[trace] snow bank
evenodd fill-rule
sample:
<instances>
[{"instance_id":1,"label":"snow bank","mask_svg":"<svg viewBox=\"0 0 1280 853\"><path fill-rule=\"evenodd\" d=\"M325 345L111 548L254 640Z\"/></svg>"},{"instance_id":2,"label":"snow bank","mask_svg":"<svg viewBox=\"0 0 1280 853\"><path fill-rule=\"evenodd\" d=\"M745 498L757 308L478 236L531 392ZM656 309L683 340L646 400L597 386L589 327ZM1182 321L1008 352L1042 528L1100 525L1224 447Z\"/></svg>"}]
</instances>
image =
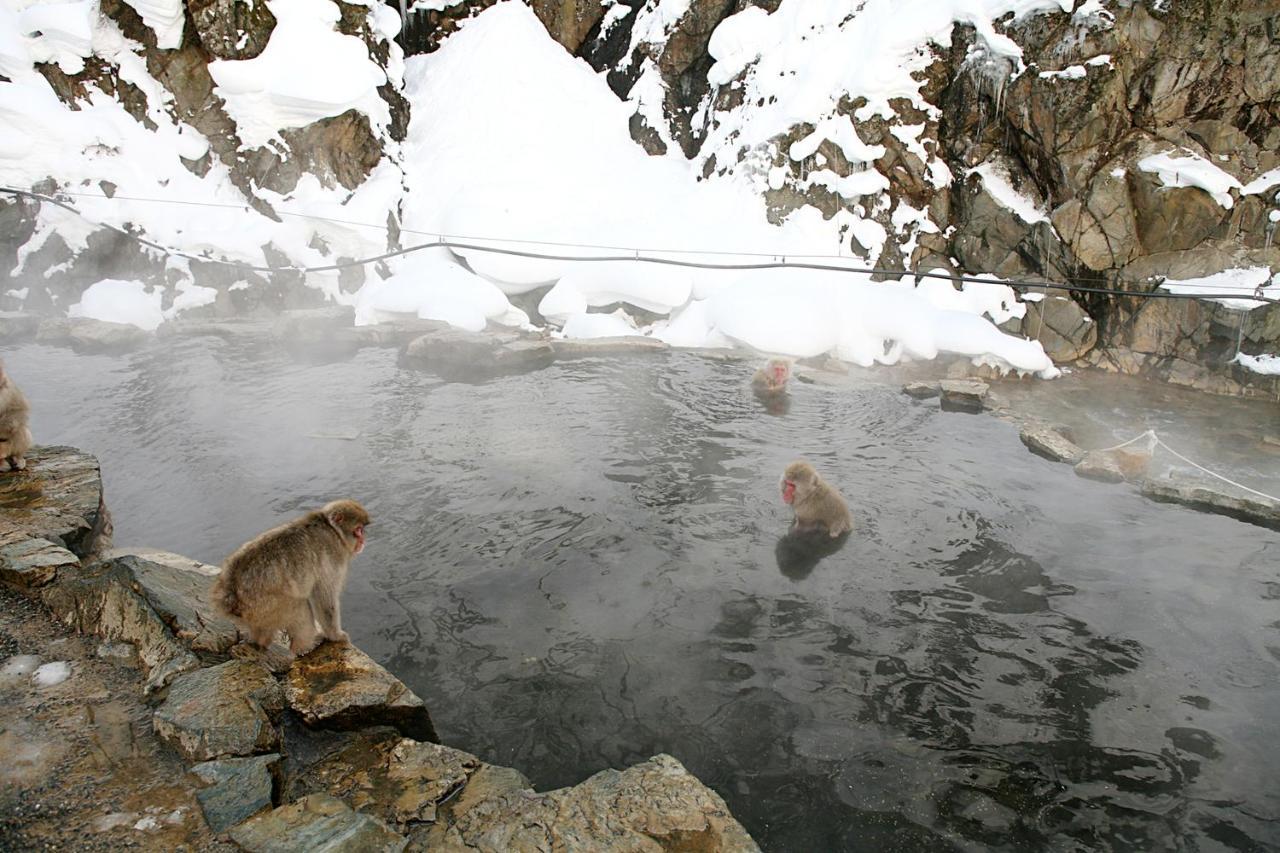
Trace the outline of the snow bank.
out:
<instances>
[{"instance_id":1,"label":"snow bank","mask_svg":"<svg viewBox=\"0 0 1280 853\"><path fill-rule=\"evenodd\" d=\"M1232 209L1234 201L1229 193L1229 189L1242 189L1241 183L1232 176L1198 155L1188 152L1182 156L1166 153L1148 156L1139 161L1138 168L1142 171L1157 174L1164 187L1198 187L1209 193L1221 207Z\"/></svg>"},{"instance_id":2,"label":"snow bank","mask_svg":"<svg viewBox=\"0 0 1280 853\"><path fill-rule=\"evenodd\" d=\"M1234 361L1252 372L1264 375L1280 375L1280 355L1274 354L1262 354L1253 356L1242 353L1238 353Z\"/></svg>"},{"instance_id":3,"label":"snow bank","mask_svg":"<svg viewBox=\"0 0 1280 853\"><path fill-rule=\"evenodd\" d=\"M89 318L109 322L133 325L153 332L165 319L161 308L162 294L159 288L149 293L145 284L137 281L108 279L93 283L81 296L81 301L69 308L69 316Z\"/></svg>"},{"instance_id":4,"label":"snow bank","mask_svg":"<svg viewBox=\"0 0 1280 853\"><path fill-rule=\"evenodd\" d=\"M503 319L514 310L506 297L496 286L459 265L445 252L428 250L403 257L393 276L383 280L375 280L360 290L356 303L356 325L363 325L406 316L443 321L468 331L479 331L485 328L488 321Z\"/></svg>"},{"instance_id":5,"label":"snow bank","mask_svg":"<svg viewBox=\"0 0 1280 853\"><path fill-rule=\"evenodd\" d=\"M1280 297L1280 275L1273 276L1268 267L1232 268L1204 277L1181 280L1167 280L1159 285L1162 289L1178 294L1240 293L1242 297L1253 295L1259 287L1265 288L1264 294L1273 298ZM1254 299L1231 297L1211 300L1232 308L1248 310L1269 304Z\"/></svg>"},{"instance_id":6,"label":"snow bank","mask_svg":"<svg viewBox=\"0 0 1280 853\"><path fill-rule=\"evenodd\" d=\"M185 5L183 0L124 0L136 10L146 25L153 30L156 36L157 46L161 49L177 49L181 44L185 19Z\"/></svg>"},{"instance_id":7,"label":"snow bank","mask_svg":"<svg viewBox=\"0 0 1280 853\"><path fill-rule=\"evenodd\" d=\"M376 135L389 123L389 109L376 90L388 81L385 74L370 58L368 48L361 39L336 32L335 27L340 17L339 8L330 0L265 0L277 22L261 55L249 60L215 60L208 67L216 84L214 92L225 100L227 113L236 121L238 135L245 148L256 148L276 138L279 130L299 127L355 109L367 115Z\"/></svg>"},{"instance_id":8,"label":"snow bank","mask_svg":"<svg viewBox=\"0 0 1280 853\"><path fill-rule=\"evenodd\" d=\"M54 686L65 681L70 677L71 671L70 663L64 661L56 661L40 665L32 674L32 678L39 686Z\"/></svg>"},{"instance_id":9,"label":"snow bank","mask_svg":"<svg viewBox=\"0 0 1280 853\"><path fill-rule=\"evenodd\" d=\"M406 83L414 114L406 144L405 226L421 241L443 233L453 241L541 254L611 257L633 255L735 264L753 260L729 252L763 253L761 260L814 257L835 265L853 265L857 259L835 257L841 227L849 228L864 245L881 245L887 237L882 226L866 219L823 220L818 211L798 211L781 228L767 224L758 195L733 181L698 181L692 164L680 158L649 157L629 138L630 107L619 102L598 75L555 43L525 4L507 0L471 19L435 53L406 61ZM876 283L859 274L789 270L759 271L692 269L633 260L587 261L531 258L456 248L469 267L508 295L550 285L538 311L562 327L565 337L596 337L638 333L627 317L587 312L618 301L670 317L641 332L683 347L725 346L734 342L799 357L828 352L866 364L955 353L1048 377L1056 372L1038 343L1003 335L994 324L1024 311L1008 286L972 285L957 291L950 282ZM422 311L423 287L409 288L399 271L392 284L372 282L357 297L362 323L382 314ZM861 144L846 118L823 122L790 153L803 159L829 138L852 160L882 157L883 148ZM818 169L809 178L850 196L883 190L883 176L871 169L843 178ZM663 2L656 10L678 19L677 3ZM472 325L495 314L477 310L467 316Z\"/></svg>"}]
</instances>

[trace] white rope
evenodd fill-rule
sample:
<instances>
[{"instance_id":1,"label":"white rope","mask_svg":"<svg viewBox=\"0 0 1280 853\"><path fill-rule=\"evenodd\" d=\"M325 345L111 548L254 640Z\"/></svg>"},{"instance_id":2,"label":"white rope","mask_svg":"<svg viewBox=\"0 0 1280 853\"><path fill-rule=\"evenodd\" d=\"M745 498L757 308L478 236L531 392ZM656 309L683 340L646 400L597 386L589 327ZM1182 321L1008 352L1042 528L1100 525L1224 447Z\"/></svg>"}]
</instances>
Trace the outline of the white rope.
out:
<instances>
[{"instance_id":1,"label":"white rope","mask_svg":"<svg viewBox=\"0 0 1280 853\"><path fill-rule=\"evenodd\" d=\"M1115 446L1101 449L1094 452L1104 452L1119 449L1135 443L1143 439L1149 439L1151 448L1158 444L1178 459L1211 476L1243 491L1280 504L1280 498L1251 488L1209 469L1190 459L1172 448L1158 435L1154 429L1149 429L1134 438Z\"/></svg>"},{"instance_id":2,"label":"white rope","mask_svg":"<svg viewBox=\"0 0 1280 853\"><path fill-rule=\"evenodd\" d=\"M1280 498L1268 494L1251 488L1206 468L1174 450L1156 435L1155 439L1158 444L1177 458L1207 474L1225 482L1237 488L1249 493L1280 504Z\"/></svg>"}]
</instances>

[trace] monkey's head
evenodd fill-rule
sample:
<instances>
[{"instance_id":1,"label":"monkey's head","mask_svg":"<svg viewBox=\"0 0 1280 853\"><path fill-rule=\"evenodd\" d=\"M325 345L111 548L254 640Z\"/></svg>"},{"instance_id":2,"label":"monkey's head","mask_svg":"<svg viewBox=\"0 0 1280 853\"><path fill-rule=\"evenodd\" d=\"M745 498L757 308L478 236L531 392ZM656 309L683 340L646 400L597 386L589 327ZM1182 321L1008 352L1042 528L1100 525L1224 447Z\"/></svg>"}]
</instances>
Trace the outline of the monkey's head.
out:
<instances>
[{"instance_id":1,"label":"monkey's head","mask_svg":"<svg viewBox=\"0 0 1280 853\"><path fill-rule=\"evenodd\" d=\"M809 463L802 461L795 461L786 467L780 484L784 503L793 504L798 499L802 499L810 493L818 481L817 471Z\"/></svg>"},{"instance_id":2,"label":"monkey's head","mask_svg":"<svg viewBox=\"0 0 1280 853\"><path fill-rule=\"evenodd\" d=\"M792 361L786 358L776 357L770 359L765 368L765 372L770 387L781 390L786 384L790 377L792 368Z\"/></svg>"},{"instance_id":3,"label":"monkey's head","mask_svg":"<svg viewBox=\"0 0 1280 853\"><path fill-rule=\"evenodd\" d=\"M327 520L337 531L351 550L353 555L358 554L363 550L365 543L365 528L372 522L368 513L357 501L344 499L327 503L321 511Z\"/></svg>"}]
</instances>

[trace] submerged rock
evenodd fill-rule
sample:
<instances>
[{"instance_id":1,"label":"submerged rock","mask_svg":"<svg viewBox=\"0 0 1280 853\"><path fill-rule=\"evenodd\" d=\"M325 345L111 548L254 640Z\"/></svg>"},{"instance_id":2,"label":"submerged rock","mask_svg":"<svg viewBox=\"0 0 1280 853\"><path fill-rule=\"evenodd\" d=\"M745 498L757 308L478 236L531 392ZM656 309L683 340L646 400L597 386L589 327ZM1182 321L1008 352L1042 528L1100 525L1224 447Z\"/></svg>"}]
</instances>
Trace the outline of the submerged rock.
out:
<instances>
[{"instance_id":1,"label":"submerged rock","mask_svg":"<svg viewBox=\"0 0 1280 853\"><path fill-rule=\"evenodd\" d=\"M1175 503L1206 512L1225 515L1242 521L1280 531L1280 502L1261 497L1230 493L1223 487L1195 480L1170 477L1157 480L1146 480L1141 487L1143 495L1158 502Z\"/></svg>"},{"instance_id":2,"label":"submerged rock","mask_svg":"<svg viewBox=\"0 0 1280 853\"><path fill-rule=\"evenodd\" d=\"M674 757L659 755L623 771L605 770L574 787L543 793L516 791L483 800L457 815L448 826L438 824L431 831L424 849L463 849L480 851L553 850L629 851L640 850L727 851L759 851L757 845L729 812L723 800L689 773Z\"/></svg>"},{"instance_id":3,"label":"submerged rock","mask_svg":"<svg viewBox=\"0 0 1280 853\"><path fill-rule=\"evenodd\" d=\"M1084 456L1085 451L1063 435L1059 428L1050 424L1037 422L1023 427L1020 431L1020 440L1034 453L1055 462L1063 462L1074 465Z\"/></svg>"},{"instance_id":4,"label":"submerged rock","mask_svg":"<svg viewBox=\"0 0 1280 853\"><path fill-rule=\"evenodd\" d=\"M1153 455L1150 449L1142 446L1128 447L1087 451L1073 469L1080 476L1105 482L1117 483L1137 479L1144 475Z\"/></svg>"},{"instance_id":5,"label":"submerged rock","mask_svg":"<svg viewBox=\"0 0 1280 853\"><path fill-rule=\"evenodd\" d=\"M22 472L0 473L0 508L8 530L20 530L32 538L41 538L62 546L81 559L94 552L110 534L110 519L104 504L100 469L97 459L74 448L58 446L36 446L27 454L28 468Z\"/></svg>"},{"instance_id":6,"label":"submerged rock","mask_svg":"<svg viewBox=\"0 0 1280 853\"><path fill-rule=\"evenodd\" d=\"M288 704L309 725L328 729L349 730L383 725L392 727L414 740L434 742L438 740L427 707L406 685L356 647L346 643L325 643L294 662L286 678L285 693Z\"/></svg>"},{"instance_id":7,"label":"submerged rock","mask_svg":"<svg viewBox=\"0 0 1280 853\"><path fill-rule=\"evenodd\" d=\"M323 851L327 853L400 853L406 846L407 840L370 816L355 812L339 799L323 794L314 794L246 821L230 831L232 840L250 853L296 853L300 851Z\"/></svg>"},{"instance_id":8,"label":"submerged rock","mask_svg":"<svg viewBox=\"0 0 1280 853\"><path fill-rule=\"evenodd\" d=\"M405 738L393 729L381 728L355 734L341 747L315 762L291 772L287 792L290 799L301 794L323 792L342 798L357 810L380 818L389 825L403 828L415 822L436 822L438 807L469 783L470 777L486 765L475 756L449 747Z\"/></svg>"},{"instance_id":9,"label":"submerged rock","mask_svg":"<svg viewBox=\"0 0 1280 853\"><path fill-rule=\"evenodd\" d=\"M253 757L224 759L204 762L191 767L191 772L211 786L197 792L196 796L207 823L215 833L220 833L272 807L275 783L274 779L281 757L275 753Z\"/></svg>"},{"instance_id":10,"label":"submerged rock","mask_svg":"<svg viewBox=\"0 0 1280 853\"><path fill-rule=\"evenodd\" d=\"M0 342L14 342L34 338L39 328L41 319L38 315L19 312L0 312Z\"/></svg>"},{"instance_id":11,"label":"submerged rock","mask_svg":"<svg viewBox=\"0 0 1280 853\"><path fill-rule=\"evenodd\" d=\"M479 334L452 328L417 337L407 345L404 355L409 365L433 371L450 378L466 378L539 369L554 360L555 352L549 342L512 335Z\"/></svg>"},{"instance_id":12,"label":"submerged rock","mask_svg":"<svg viewBox=\"0 0 1280 853\"><path fill-rule=\"evenodd\" d=\"M173 681L166 699L153 715L156 733L190 760L203 760L232 756L244 756L276 750L280 743L280 735L273 722L283 709L283 695L275 677L261 664L240 660L233 660L222 664L182 675Z\"/></svg>"},{"instance_id":13,"label":"submerged rock","mask_svg":"<svg viewBox=\"0 0 1280 853\"><path fill-rule=\"evenodd\" d=\"M977 413L983 410L989 387L986 383L978 380L964 379L948 379L939 383L942 410L973 413Z\"/></svg>"}]
</instances>

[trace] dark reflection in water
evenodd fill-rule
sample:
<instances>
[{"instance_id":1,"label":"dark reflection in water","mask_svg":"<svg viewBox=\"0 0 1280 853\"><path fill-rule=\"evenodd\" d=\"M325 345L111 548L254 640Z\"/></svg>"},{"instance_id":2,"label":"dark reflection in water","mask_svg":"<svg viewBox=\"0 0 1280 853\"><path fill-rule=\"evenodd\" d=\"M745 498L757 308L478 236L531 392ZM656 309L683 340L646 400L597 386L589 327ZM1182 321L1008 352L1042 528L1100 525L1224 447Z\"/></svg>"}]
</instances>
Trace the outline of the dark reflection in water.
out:
<instances>
[{"instance_id":1,"label":"dark reflection in water","mask_svg":"<svg viewBox=\"0 0 1280 853\"><path fill-rule=\"evenodd\" d=\"M808 577L821 560L839 551L850 537L849 533L833 538L822 531L797 531L792 529L780 538L775 546L775 556L780 573L795 581L801 581Z\"/></svg>"},{"instance_id":2,"label":"dark reflection in water","mask_svg":"<svg viewBox=\"0 0 1280 853\"><path fill-rule=\"evenodd\" d=\"M342 493L363 499L376 515L375 535L354 571L344 610L354 639L424 695L447 742L527 773L541 789L574 783L594 771L669 751L716 789L767 850L1264 850L1280 843L1280 534L1142 499L1130 488L1095 484L1025 452L1012 428L993 419L946 414L871 383L836 391L797 384L785 414L770 417L747 389L750 368L687 357L564 362L532 375L461 385L397 368L394 352L363 351L349 360L317 365L204 340L169 344L117 361L29 345L4 351L7 366L33 400L37 436L87 447L101 455L119 542L170 548L214 563L262 527ZM851 501L856 533L816 554L785 537L791 513L777 498L777 474L796 456L811 458ZM1261 430L1275 409L1255 409Z\"/></svg>"}]
</instances>

